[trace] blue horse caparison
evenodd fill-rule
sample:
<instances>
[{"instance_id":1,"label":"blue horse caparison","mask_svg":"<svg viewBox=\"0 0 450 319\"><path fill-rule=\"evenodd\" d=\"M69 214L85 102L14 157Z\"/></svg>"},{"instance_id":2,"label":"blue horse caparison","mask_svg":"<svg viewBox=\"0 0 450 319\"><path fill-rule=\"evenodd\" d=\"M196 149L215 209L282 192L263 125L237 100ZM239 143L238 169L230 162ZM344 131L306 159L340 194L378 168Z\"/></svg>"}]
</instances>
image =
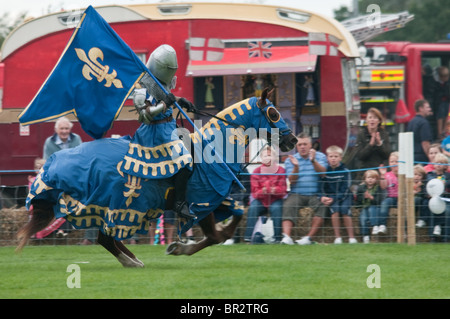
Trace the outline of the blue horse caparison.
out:
<instances>
[{"instance_id":1,"label":"blue horse caparison","mask_svg":"<svg viewBox=\"0 0 450 319\"><path fill-rule=\"evenodd\" d=\"M53 206L54 217L59 218L64 217L76 228L98 227L102 234L119 241L132 237L135 233L148 233L150 220L159 217L169 205L168 194L173 187L173 179L147 179L129 175L121 171L124 155L130 150L130 136L117 139L107 138L84 143L78 147L57 152L48 159L32 185L26 202L28 209L33 203L46 202ZM191 204L190 208L199 218L195 221L201 224L203 219L214 212L215 220L222 220L231 216L239 216L243 214L243 209L228 197L234 179L220 162L224 161L235 174L241 169L243 151L255 134L249 134L250 129L271 131L278 129L282 141L279 147L291 150L297 141L280 115L266 97L259 99L254 97L234 104L216 115L226 121L213 118L199 130L206 141L201 142L198 132L191 134L193 148L194 168L188 183L187 200ZM178 145L162 145L157 151L153 149L146 156L168 155ZM170 165L159 165L155 170L174 170L178 164L187 159L180 156L171 159ZM192 220L183 228L184 232L193 225ZM137 148L137 152L146 152L146 150Z\"/></svg>"}]
</instances>

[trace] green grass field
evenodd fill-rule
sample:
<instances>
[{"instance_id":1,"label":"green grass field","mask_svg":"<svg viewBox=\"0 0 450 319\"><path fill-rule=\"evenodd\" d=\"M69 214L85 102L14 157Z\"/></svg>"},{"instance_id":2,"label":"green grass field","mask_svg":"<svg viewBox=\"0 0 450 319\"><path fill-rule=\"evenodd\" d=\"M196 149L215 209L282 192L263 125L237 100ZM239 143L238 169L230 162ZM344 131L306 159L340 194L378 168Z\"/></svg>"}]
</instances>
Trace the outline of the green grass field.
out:
<instances>
[{"instance_id":1,"label":"green grass field","mask_svg":"<svg viewBox=\"0 0 450 319\"><path fill-rule=\"evenodd\" d=\"M14 247L0 247L0 298L105 298L212 299L241 299L353 298L367 298L371 299L386 298L450 298L449 276L450 272L450 246L445 244L425 244L414 246L394 244L322 245L300 246L270 245L248 245L240 244L231 246L218 246L210 247L192 256L165 256L165 247L144 245L130 246L132 251L147 265L142 269L124 269L115 258L99 246L27 246L20 255L14 253ZM72 264L79 264L81 288L67 288L67 279L73 274L66 269ZM372 264L379 265L380 288L367 288L368 277L376 275L367 269Z\"/></svg>"}]
</instances>

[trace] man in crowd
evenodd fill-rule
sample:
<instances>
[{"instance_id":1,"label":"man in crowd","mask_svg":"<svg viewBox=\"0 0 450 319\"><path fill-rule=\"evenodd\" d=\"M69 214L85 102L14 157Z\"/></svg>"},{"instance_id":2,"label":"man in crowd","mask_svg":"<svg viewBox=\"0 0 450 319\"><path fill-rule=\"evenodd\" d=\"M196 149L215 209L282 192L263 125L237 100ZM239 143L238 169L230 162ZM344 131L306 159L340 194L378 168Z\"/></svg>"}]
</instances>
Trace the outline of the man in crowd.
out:
<instances>
[{"instance_id":1,"label":"man in crowd","mask_svg":"<svg viewBox=\"0 0 450 319\"><path fill-rule=\"evenodd\" d=\"M314 236L323 222L324 218L328 212L328 208L320 201L319 195L320 185L319 187L320 176L318 173L325 172L327 167L327 160L326 155L312 148L312 138L305 133L301 133L297 136L298 140L296 147L297 153L289 156L285 163L285 167L291 189L290 193L283 203L283 213L282 222L283 238L280 243L287 244L294 244L291 235L291 231L298 217L300 208L305 207L309 207L313 209L315 213L313 218L310 232L304 237L296 242L301 245L310 244L312 235Z\"/></svg>"},{"instance_id":2,"label":"man in crowd","mask_svg":"<svg viewBox=\"0 0 450 319\"><path fill-rule=\"evenodd\" d=\"M432 114L432 110L427 100L420 99L415 102L414 107L416 112L416 116L409 122L406 131L413 132L414 136L414 162L429 162L428 153L433 137L431 128L429 123L426 118Z\"/></svg>"}]
</instances>

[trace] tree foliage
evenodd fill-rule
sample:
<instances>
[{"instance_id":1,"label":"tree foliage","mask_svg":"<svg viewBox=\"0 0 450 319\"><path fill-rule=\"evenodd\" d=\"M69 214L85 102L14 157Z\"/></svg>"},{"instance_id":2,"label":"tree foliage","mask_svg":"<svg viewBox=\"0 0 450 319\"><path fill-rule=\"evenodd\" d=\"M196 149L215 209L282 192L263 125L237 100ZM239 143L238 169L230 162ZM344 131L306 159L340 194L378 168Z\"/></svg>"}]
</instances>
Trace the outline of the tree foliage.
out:
<instances>
[{"instance_id":1,"label":"tree foliage","mask_svg":"<svg viewBox=\"0 0 450 319\"><path fill-rule=\"evenodd\" d=\"M19 25L25 20L26 12L21 13L15 17L11 17L9 13L8 12L4 13L0 16L0 48L8 35L13 29Z\"/></svg>"}]
</instances>

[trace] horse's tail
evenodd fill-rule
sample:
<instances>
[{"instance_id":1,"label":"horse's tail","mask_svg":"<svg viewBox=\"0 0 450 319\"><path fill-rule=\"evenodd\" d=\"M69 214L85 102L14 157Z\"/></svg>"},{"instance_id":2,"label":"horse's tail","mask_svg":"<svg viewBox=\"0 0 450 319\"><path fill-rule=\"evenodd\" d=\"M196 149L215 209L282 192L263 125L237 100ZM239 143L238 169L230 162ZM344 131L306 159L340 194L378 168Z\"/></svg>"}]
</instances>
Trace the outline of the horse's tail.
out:
<instances>
[{"instance_id":1,"label":"horse's tail","mask_svg":"<svg viewBox=\"0 0 450 319\"><path fill-rule=\"evenodd\" d=\"M19 239L19 243L16 249L16 252L20 252L27 243L30 237L34 234L40 231L46 227L50 224L54 217L53 208L53 204L47 201L43 200L40 200L33 202L33 212L31 218L28 223L19 230L17 234L17 238Z\"/></svg>"}]
</instances>

